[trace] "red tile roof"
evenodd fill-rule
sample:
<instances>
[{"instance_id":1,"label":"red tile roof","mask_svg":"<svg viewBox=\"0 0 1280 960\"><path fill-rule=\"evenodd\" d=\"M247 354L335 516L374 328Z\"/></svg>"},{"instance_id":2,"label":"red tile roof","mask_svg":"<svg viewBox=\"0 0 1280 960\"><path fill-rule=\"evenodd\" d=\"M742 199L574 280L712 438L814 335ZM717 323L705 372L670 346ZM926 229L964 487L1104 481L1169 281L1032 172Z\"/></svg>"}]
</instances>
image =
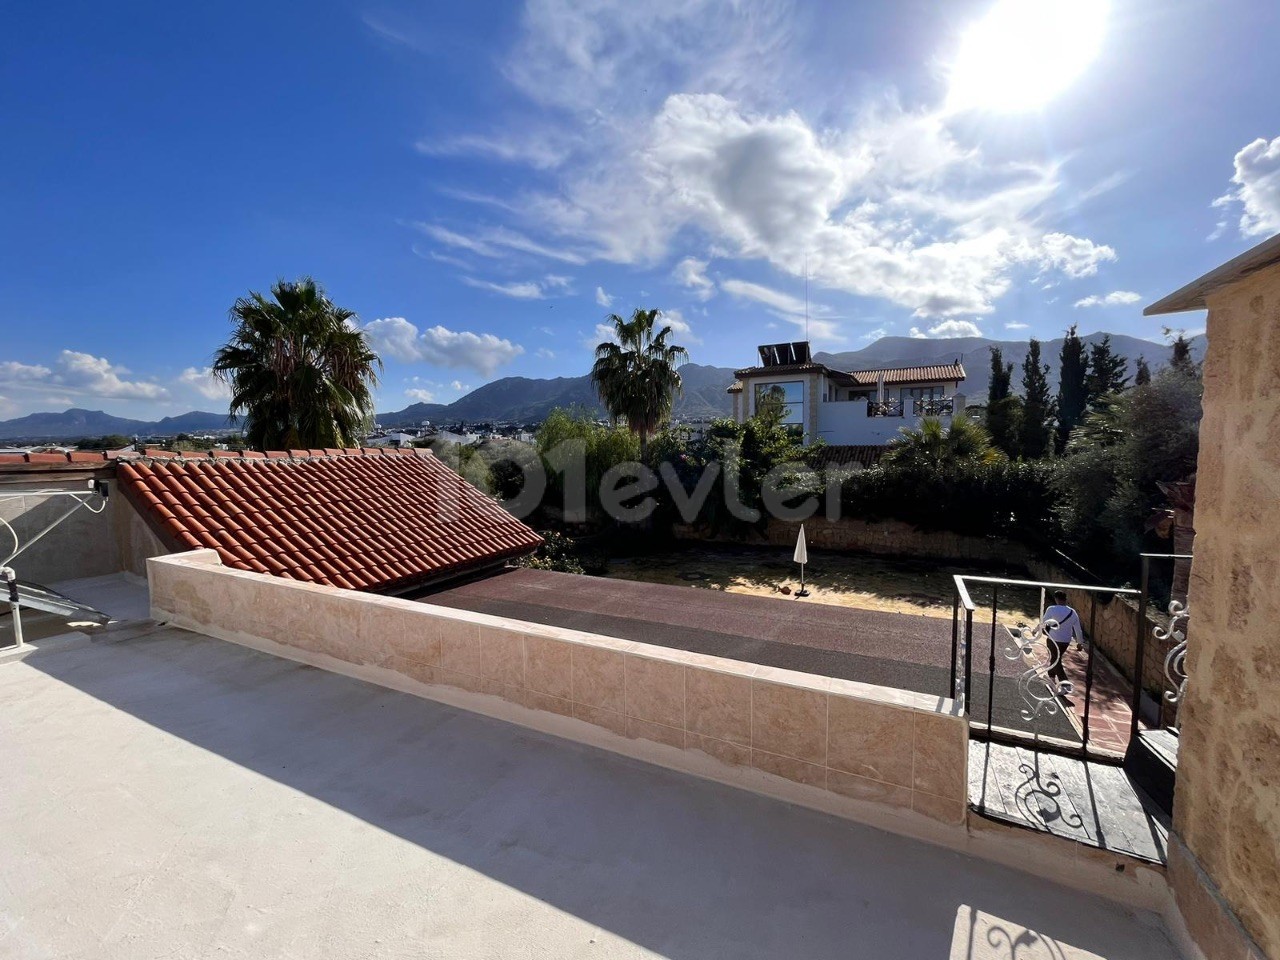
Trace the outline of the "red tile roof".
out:
<instances>
[{"instance_id":1,"label":"red tile roof","mask_svg":"<svg viewBox=\"0 0 1280 960\"><path fill-rule=\"evenodd\" d=\"M881 370L869 370L849 371L848 376L861 386L876 386L880 374L884 374L886 385L927 381L963 381L966 377L964 366L957 360L953 363L903 368L889 368Z\"/></svg>"},{"instance_id":2,"label":"red tile roof","mask_svg":"<svg viewBox=\"0 0 1280 960\"><path fill-rule=\"evenodd\" d=\"M531 552L542 542L538 535L426 451L313 451L147 458L119 462L117 476L122 490L164 540L177 549L216 548L225 564L235 568L352 589L397 590L471 570Z\"/></svg>"},{"instance_id":3,"label":"red tile roof","mask_svg":"<svg viewBox=\"0 0 1280 960\"><path fill-rule=\"evenodd\" d=\"M815 361L763 367L751 367L736 371L735 375L739 380L760 376L771 376L790 373L824 372L827 376L857 387L875 387L882 373L888 386L906 383L946 381L962 381L967 377L963 366L958 360L952 363L902 368L890 368L849 371L840 371ZM729 392L734 392L735 383L729 387Z\"/></svg>"}]
</instances>

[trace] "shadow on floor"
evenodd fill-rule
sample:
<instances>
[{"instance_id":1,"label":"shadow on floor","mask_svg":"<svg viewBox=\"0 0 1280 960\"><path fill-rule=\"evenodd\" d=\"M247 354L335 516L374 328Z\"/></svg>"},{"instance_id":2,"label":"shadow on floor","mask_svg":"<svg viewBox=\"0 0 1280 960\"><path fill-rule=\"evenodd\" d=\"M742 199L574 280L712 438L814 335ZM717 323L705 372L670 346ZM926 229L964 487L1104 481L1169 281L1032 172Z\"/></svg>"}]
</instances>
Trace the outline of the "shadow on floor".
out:
<instances>
[{"instance_id":1,"label":"shadow on floor","mask_svg":"<svg viewBox=\"0 0 1280 960\"><path fill-rule=\"evenodd\" d=\"M959 912L970 906L1104 956L1174 957L1161 934L1104 901L990 864L795 807L210 639L170 629L140 639L30 656L26 665L163 731L668 958L749 957L942 958L950 956Z\"/></svg>"}]
</instances>

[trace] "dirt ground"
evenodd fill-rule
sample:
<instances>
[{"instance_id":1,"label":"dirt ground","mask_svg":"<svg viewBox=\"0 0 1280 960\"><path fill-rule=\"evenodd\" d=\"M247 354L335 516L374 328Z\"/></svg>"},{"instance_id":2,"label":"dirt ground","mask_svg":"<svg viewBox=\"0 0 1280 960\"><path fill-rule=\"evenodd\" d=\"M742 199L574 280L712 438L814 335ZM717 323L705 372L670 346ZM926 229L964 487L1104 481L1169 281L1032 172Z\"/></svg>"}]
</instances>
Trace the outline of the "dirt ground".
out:
<instances>
[{"instance_id":1,"label":"dirt ground","mask_svg":"<svg viewBox=\"0 0 1280 960\"><path fill-rule=\"evenodd\" d=\"M864 609L951 618L955 573L1026 578L1026 571L946 564L922 560L887 558L873 555L810 550L805 579L811 602L855 607ZM679 585L761 596L792 596L800 587L799 569L789 548L715 545L678 546L670 552L609 560L606 575L615 578ZM1005 589L1000 596L1001 621L1032 622L1037 618L1039 597L1037 591ZM976 605L990 604L990 591L979 588L970 591Z\"/></svg>"}]
</instances>

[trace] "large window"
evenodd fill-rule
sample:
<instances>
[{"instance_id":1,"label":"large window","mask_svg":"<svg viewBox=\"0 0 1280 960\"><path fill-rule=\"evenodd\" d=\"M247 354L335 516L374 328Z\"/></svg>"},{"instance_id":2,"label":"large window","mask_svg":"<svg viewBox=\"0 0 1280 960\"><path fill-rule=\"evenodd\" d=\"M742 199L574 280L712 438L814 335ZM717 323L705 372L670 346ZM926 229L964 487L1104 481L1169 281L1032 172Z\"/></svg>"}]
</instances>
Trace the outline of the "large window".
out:
<instances>
[{"instance_id":1,"label":"large window","mask_svg":"<svg viewBox=\"0 0 1280 960\"><path fill-rule=\"evenodd\" d=\"M764 383L755 385L755 410L759 411L762 404L774 398L783 404L783 424L804 427L805 384L802 380L777 383Z\"/></svg>"}]
</instances>

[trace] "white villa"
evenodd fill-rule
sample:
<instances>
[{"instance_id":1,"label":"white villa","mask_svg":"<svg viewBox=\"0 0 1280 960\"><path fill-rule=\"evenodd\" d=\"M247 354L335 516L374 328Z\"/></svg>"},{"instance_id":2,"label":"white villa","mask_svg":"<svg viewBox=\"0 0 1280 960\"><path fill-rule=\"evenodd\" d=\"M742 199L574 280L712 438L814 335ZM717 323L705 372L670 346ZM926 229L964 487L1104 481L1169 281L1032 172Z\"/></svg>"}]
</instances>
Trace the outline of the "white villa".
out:
<instances>
[{"instance_id":1,"label":"white villa","mask_svg":"<svg viewBox=\"0 0 1280 960\"><path fill-rule=\"evenodd\" d=\"M738 370L728 391L733 397L735 421L743 422L754 414L763 398L774 394L785 403L785 422L803 428L805 444L820 439L831 445L884 445L895 439L902 427L915 427L924 416L938 417L947 422L964 408L965 398L958 389L966 374L958 359L953 363L914 367L841 371L813 361L808 341L758 346L761 365Z\"/></svg>"}]
</instances>

